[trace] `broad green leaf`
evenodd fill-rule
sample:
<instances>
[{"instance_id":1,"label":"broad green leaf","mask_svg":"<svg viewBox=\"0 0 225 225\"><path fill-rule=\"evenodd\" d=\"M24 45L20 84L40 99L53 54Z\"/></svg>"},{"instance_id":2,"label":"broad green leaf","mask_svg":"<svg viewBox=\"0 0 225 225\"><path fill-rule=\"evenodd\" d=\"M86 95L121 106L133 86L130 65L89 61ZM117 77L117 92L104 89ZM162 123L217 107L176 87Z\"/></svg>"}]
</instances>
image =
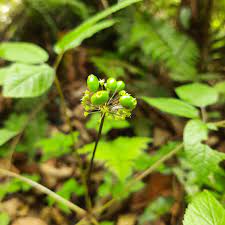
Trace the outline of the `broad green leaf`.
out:
<instances>
[{"instance_id":1,"label":"broad green leaf","mask_svg":"<svg viewBox=\"0 0 225 225\"><path fill-rule=\"evenodd\" d=\"M87 38L102 30L113 25L114 21L112 20L108 20L101 22L99 22L99 21L116 12L134 3L141 1L142 0L124 0L111 7L110 7L103 11L97 14L88 20L83 23L79 26L70 32L57 42L54 48L56 53L61 54L65 52L65 51L76 47L81 44L82 41Z\"/></svg>"},{"instance_id":2,"label":"broad green leaf","mask_svg":"<svg viewBox=\"0 0 225 225\"><path fill-rule=\"evenodd\" d=\"M0 146L2 145L18 134L18 131L13 131L6 129L2 128L4 129L0 129Z\"/></svg>"},{"instance_id":3,"label":"broad green leaf","mask_svg":"<svg viewBox=\"0 0 225 225\"><path fill-rule=\"evenodd\" d=\"M6 60L11 61L23 63L37 64L46 62L48 59L48 53L40 47L31 43L19 42L6 42L0 44L0 57Z\"/></svg>"},{"instance_id":4,"label":"broad green leaf","mask_svg":"<svg viewBox=\"0 0 225 225\"><path fill-rule=\"evenodd\" d=\"M104 126L103 124L102 134L106 134L112 129L121 129L130 127L130 125L128 121L124 120L118 120L107 118L105 120ZM86 126L88 129L95 129L97 131L99 127L100 121L100 117L101 119L100 113L98 114L93 114L87 123Z\"/></svg>"},{"instance_id":5,"label":"broad green leaf","mask_svg":"<svg viewBox=\"0 0 225 225\"><path fill-rule=\"evenodd\" d=\"M5 212L0 212L0 225L8 225L10 223L10 219L9 215Z\"/></svg>"},{"instance_id":6,"label":"broad green leaf","mask_svg":"<svg viewBox=\"0 0 225 225\"><path fill-rule=\"evenodd\" d=\"M152 139L145 137L135 137L131 138L127 137L120 137L116 139L108 142L104 141L100 141L95 156L95 160L100 162L117 176L121 181L124 180L131 175L135 165L135 161L143 152L147 148L148 144ZM77 151L82 154L85 153L89 153L89 156L91 156L94 147L94 143L90 143Z\"/></svg>"},{"instance_id":7,"label":"broad green leaf","mask_svg":"<svg viewBox=\"0 0 225 225\"><path fill-rule=\"evenodd\" d=\"M199 180L206 180L211 177L212 177L214 173L220 174L223 175L224 173L223 169L219 166L220 162L225 159L225 154L217 151L211 148L207 145L199 143L193 146L189 146L188 148L185 148L185 151L188 162L189 161L192 168L197 174L199 178Z\"/></svg>"},{"instance_id":8,"label":"broad green leaf","mask_svg":"<svg viewBox=\"0 0 225 225\"><path fill-rule=\"evenodd\" d=\"M13 65L12 67L11 65L6 67L0 68L0 85L3 85L4 81L7 77L8 76L10 76L13 72Z\"/></svg>"},{"instance_id":9,"label":"broad green leaf","mask_svg":"<svg viewBox=\"0 0 225 225\"><path fill-rule=\"evenodd\" d=\"M6 77L3 82L3 96L8 97L20 98L27 97L36 97L41 95L48 90L51 86L54 80L54 70L46 64L38 65L33 65L19 64L15 63L10 70L8 70L9 74L6 75Z\"/></svg>"},{"instance_id":10,"label":"broad green leaf","mask_svg":"<svg viewBox=\"0 0 225 225\"><path fill-rule=\"evenodd\" d=\"M114 25L115 21L113 20L104 20L104 21L94 24L89 27L86 27L78 33L76 30L72 31L65 36L60 41L55 47L55 51L59 54L68 50L74 48L78 46L86 39L93 36L96 32L97 33L102 30L110 27Z\"/></svg>"},{"instance_id":11,"label":"broad green leaf","mask_svg":"<svg viewBox=\"0 0 225 225\"><path fill-rule=\"evenodd\" d=\"M209 191L203 191L203 192L196 196L192 202L189 205L186 211L184 218L183 225L224 225L225 223L225 211L223 207L222 206Z\"/></svg>"},{"instance_id":12,"label":"broad green leaf","mask_svg":"<svg viewBox=\"0 0 225 225\"><path fill-rule=\"evenodd\" d=\"M223 81L218 83L213 87L220 93L223 94L225 94L225 81Z\"/></svg>"},{"instance_id":13,"label":"broad green leaf","mask_svg":"<svg viewBox=\"0 0 225 225\"><path fill-rule=\"evenodd\" d=\"M7 194L10 194L15 193L21 191L25 192L30 190L31 188L31 186L29 184L25 183L20 180L16 178L12 178L14 179L7 180L6 182L2 182L1 184L0 193L0 200L4 198ZM34 181L38 182L40 178L38 175L22 175Z\"/></svg>"},{"instance_id":14,"label":"broad green leaf","mask_svg":"<svg viewBox=\"0 0 225 225\"><path fill-rule=\"evenodd\" d=\"M77 196L82 196L84 193L84 187L77 183L78 182L74 179L72 178L68 180L58 189L58 191L56 193L69 201L73 194L75 194ZM70 212L69 207L61 203L57 203L58 206L63 212L68 213ZM53 205L55 202L56 201L52 198L48 197L48 201L49 205Z\"/></svg>"},{"instance_id":15,"label":"broad green leaf","mask_svg":"<svg viewBox=\"0 0 225 225\"><path fill-rule=\"evenodd\" d=\"M175 90L177 94L182 100L186 101L195 106L201 107L205 107L212 104L216 103L218 99L218 93L216 89L205 84L199 83L191 83L193 84L184 85L179 87Z\"/></svg>"},{"instance_id":16,"label":"broad green leaf","mask_svg":"<svg viewBox=\"0 0 225 225\"><path fill-rule=\"evenodd\" d=\"M186 125L184 131L184 142L185 146L193 146L200 143L202 142L200 141L207 140L208 135L208 131L207 124L206 125L203 121L199 120L195 119L197 120L190 120Z\"/></svg>"},{"instance_id":17,"label":"broad green leaf","mask_svg":"<svg viewBox=\"0 0 225 225\"><path fill-rule=\"evenodd\" d=\"M45 161L52 158L56 158L66 154L70 152L71 151L71 147L74 143L73 144L73 139L74 139L75 142L79 139L78 138L79 133L77 132L73 132L73 137L69 134L60 133L59 131L59 133L55 133L52 137L46 138L39 140L36 144L36 146L41 148L42 150L42 161Z\"/></svg>"},{"instance_id":18,"label":"broad green leaf","mask_svg":"<svg viewBox=\"0 0 225 225\"><path fill-rule=\"evenodd\" d=\"M162 111L178 116L189 118L196 118L200 115L198 115L198 111L196 108L189 104L180 100L172 98L158 98L142 97L142 99L152 106L157 108Z\"/></svg>"}]
</instances>

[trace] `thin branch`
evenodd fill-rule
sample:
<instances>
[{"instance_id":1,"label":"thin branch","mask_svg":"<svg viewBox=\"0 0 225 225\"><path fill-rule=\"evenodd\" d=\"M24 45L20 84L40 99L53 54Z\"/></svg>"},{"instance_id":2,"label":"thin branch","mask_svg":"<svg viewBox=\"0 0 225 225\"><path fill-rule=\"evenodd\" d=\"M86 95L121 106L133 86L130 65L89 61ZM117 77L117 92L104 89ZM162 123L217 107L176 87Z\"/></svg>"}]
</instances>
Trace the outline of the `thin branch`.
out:
<instances>
[{"instance_id":1,"label":"thin branch","mask_svg":"<svg viewBox=\"0 0 225 225\"><path fill-rule=\"evenodd\" d=\"M0 173L7 176L16 178L30 185L40 191L46 194L51 197L56 201L65 205L69 208L75 212L79 215L81 216L85 216L87 213L85 210L71 202L65 199L49 189L42 185L26 177L20 175L16 173L12 172L11 171L0 168Z\"/></svg>"}]
</instances>

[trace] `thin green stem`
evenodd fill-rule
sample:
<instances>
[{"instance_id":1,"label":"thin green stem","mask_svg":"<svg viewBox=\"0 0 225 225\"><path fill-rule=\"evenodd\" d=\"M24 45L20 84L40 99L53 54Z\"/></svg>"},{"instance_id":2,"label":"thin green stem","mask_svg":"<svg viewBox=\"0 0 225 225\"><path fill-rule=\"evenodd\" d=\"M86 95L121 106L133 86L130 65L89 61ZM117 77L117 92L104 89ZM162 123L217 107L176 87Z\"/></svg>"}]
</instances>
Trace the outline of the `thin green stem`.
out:
<instances>
[{"instance_id":1,"label":"thin green stem","mask_svg":"<svg viewBox=\"0 0 225 225\"><path fill-rule=\"evenodd\" d=\"M7 176L16 178L30 185L40 191L46 194L51 197L57 202L65 204L66 206L75 212L79 215L81 216L85 216L87 213L85 210L71 202L65 199L49 189L42 185L26 177L20 175L16 173L12 172L8 170L2 169L0 167L0 173Z\"/></svg>"},{"instance_id":2,"label":"thin green stem","mask_svg":"<svg viewBox=\"0 0 225 225\"><path fill-rule=\"evenodd\" d=\"M207 122L207 113L205 107L201 107L200 110L201 108L201 113L203 122Z\"/></svg>"},{"instance_id":3,"label":"thin green stem","mask_svg":"<svg viewBox=\"0 0 225 225\"><path fill-rule=\"evenodd\" d=\"M89 186L90 182L91 175L93 168L95 155L99 141L101 137L102 130L105 118L105 114L103 114L101 118L100 124L98 132L97 138L95 142L95 144L92 155L90 163L88 170L87 179L87 183Z\"/></svg>"},{"instance_id":4,"label":"thin green stem","mask_svg":"<svg viewBox=\"0 0 225 225\"><path fill-rule=\"evenodd\" d=\"M140 174L135 177L129 182L128 183L125 188L125 192L127 190L133 185L137 182L143 179L149 175L158 168L161 164L169 159L182 149L184 145L182 143L175 148L166 155L161 158L161 159L156 162L146 170ZM93 211L95 212L94 213L100 214L105 210L113 205L117 200L116 198L113 198L107 202L102 206Z\"/></svg>"},{"instance_id":5,"label":"thin green stem","mask_svg":"<svg viewBox=\"0 0 225 225\"><path fill-rule=\"evenodd\" d=\"M72 142L75 143L75 138L74 136L72 123L70 118L67 112L67 104L62 90L60 82L57 76L57 70L63 57L63 54L59 54L56 59L53 67L55 71L55 80L54 80L56 88L61 100L63 113L65 117L67 125L69 126L71 138L72 138ZM81 177L82 183L85 189L85 200L87 208L90 209L91 207L91 201L89 196L88 189L86 181L85 173L83 170L83 166L82 161L79 155L75 149L74 148L74 152L76 157L78 161L78 165L81 171Z\"/></svg>"},{"instance_id":6,"label":"thin green stem","mask_svg":"<svg viewBox=\"0 0 225 225\"><path fill-rule=\"evenodd\" d=\"M213 124L218 127L225 127L225 120L221 120L223 121L214 122Z\"/></svg>"}]
</instances>

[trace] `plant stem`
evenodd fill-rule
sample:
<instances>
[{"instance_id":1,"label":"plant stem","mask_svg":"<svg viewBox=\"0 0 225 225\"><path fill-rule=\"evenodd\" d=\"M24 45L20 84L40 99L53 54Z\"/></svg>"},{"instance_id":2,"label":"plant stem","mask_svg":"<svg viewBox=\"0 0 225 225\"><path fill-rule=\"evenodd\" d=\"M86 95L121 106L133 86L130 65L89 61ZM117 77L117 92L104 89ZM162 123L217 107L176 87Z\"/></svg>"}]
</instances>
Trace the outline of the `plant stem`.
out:
<instances>
[{"instance_id":1,"label":"plant stem","mask_svg":"<svg viewBox=\"0 0 225 225\"><path fill-rule=\"evenodd\" d=\"M75 212L79 215L81 216L85 216L87 213L86 211L73 203L65 199L49 189L42 185L26 177L20 175L16 173L12 172L8 170L2 169L0 167L0 173L1 173L7 176L16 178L30 185L40 191L46 194L51 197L56 201L64 204L69 208Z\"/></svg>"},{"instance_id":2,"label":"plant stem","mask_svg":"<svg viewBox=\"0 0 225 225\"><path fill-rule=\"evenodd\" d=\"M225 127L225 120L221 120L223 121L214 122L213 124L218 127Z\"/></svg>"},{"instance_id":3,"label":"plant stem","mask_svg":"<svg viewBox=\"0 0 225 225\"><path fill-rule=\"evenodd\" d=\"M207 113L205 107L201 107L200 110L201 108L201 113L203 122L207 122Z\"/></svg>"},{"instance_id":4,"label":"plant stem","mask_svg":"<svg viewBox=\"0 0 225 225\"><path fill-rule=\"evenodd\" d=\"M124 191L126 191L133 185L137 182L143 179L149 175L158 168L161 164L169 159L184 147L183 143L182 143L177 146L171 151L166 155L161 158L161 159L156 162L146 170L132 179L126 186ZM116 198L113 198L107 202L101 207L97 208L94 212L95 213L101 213L106 209L112 206L117 200Z\"/></svg>"},{"instance_id":5,"label":"plant stem","mask_svg":"<svg viewBox=\"0 0 225 225\"><path fill-rule=\"evenodd\" d=\"M71 120L67 112L67 104L62 90L60 82L57 76L57 70L63 57L63 54L59 54L61 55L58 55L53 66L53 67L55 71L55 80L54 80L58 94L59 94L62 105L63 113L65 117L67 125L69 126L71 138L72 138L72 142L75 143L75 138L73 133L73 129ZM78 165L81 171L81 177L82 183L84 187L85 191L85 200L87 208L90 209L91 207L91 201L89 196L88 189L86 181L85 172L83 171L83 167L82 160L74 148L74 152L76 157L78 161Z\"/></svg>"},{"instance_id":6,"label":"plant stem","mask_svg":"<svg viewBox=\"0 0 225 225\"><path fill-rule=\"evenodd\" d=\"M95 155L99 141L101 137L102 130L105 118L105 114L103 114L101 118L101 120L98 132L97 138L95 142L95 145L93 151L92 156L88 170L87 179L87 185L91 184L90 183L91 174L93 169Z\"/></svg>"}]
</instances>

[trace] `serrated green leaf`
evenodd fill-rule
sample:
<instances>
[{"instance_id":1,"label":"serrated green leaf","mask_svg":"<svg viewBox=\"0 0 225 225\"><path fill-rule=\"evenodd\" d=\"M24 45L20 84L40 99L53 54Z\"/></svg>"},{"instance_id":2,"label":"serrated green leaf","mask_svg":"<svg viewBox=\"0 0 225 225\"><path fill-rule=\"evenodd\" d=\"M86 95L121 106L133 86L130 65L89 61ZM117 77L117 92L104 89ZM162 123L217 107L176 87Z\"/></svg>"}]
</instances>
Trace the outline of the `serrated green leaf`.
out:
<instances>
[{"instance_id":1,"label":"serrated green leaf","mask_svg":"<svg viewBox=\"0 0 225 225\"><path fill-rule=\"evenodd\" d=\"M85 39L102 30L113 25L114 21L112 20L106 20L102 22L97 22L116 12L134 3L141 1L142 0L123 0L115 5L106 9L106 10L102 11L83 23L79 26L70 32L60 40L57 42L54 48L56 52L56 53L60 54L72 48L76 47L81 44L81 42Z\"/></svg>"},{"instance_id":2,"label":"serrated green leaf","mask_svg":"<svg viewBox=\"0 0 225 225\"><path fill-rule=\"evenodd\" d=\"M10 219L9 215L5 212L0 212L0 225L8 225L10 223Z\"/></svg>"},{"instance_id":3,"label":"serrated green leaf","mask_svg":"<svg viewBox=\"0 0 225 225\"><path fill-rule=\"evenodd\" d=\"M107 118L105 120L104 126L103 124L102 134L106 134L112 129L119 129L128 128L130 125L128 121L124 120L118 120ZM100 114L93 114L89 120L86 124L86 127L89 129L95 129L96 131L98 130L101 116Z\"/></svg>"},{"instance_id":4,"label":"serrated green leaf","mask_svg":"<svg viewBox=\"0 0 225 225\"><path fill-rule=\"evenodd\" d=\"M41 95L48 90L51 86L54 80L54 70L46 64L38 65L30 65L15 63L10 70L8 70L9 74L6 75L6 77L3 82L3 95L6 97L22 98L25 97L36 97Z\"/></svg>"},{"instance_id":5,"label":"serrated green leaf","mask_svg":"<svg viewBox=\"0 0 225 225\"><path fill-rule=\"evenodd\" d=\"M143 188L144 187L144 183L141 181L139 181L134 184L128 188L127 185L129 182L131 178L129 179L123 180L123 181L115 179L115 177L109 172L108 172L104 174L104 178L103 182L98 188L98 194L99 196L105 198L103 197L111 196L120 200L128 197L131 193L136 192ZM126 190L125 192L123 191Z\"/></svg>"},{"instance_id":6,"label":"serrated green leaf","mask_svg":"<svg viewBox=\"0 0 225 225\"><path fill-rule=\"evenodd\" d=\"M184 143L185 147L197 145L195 144L198 144L202 142L200 141L207 140L208 135L208 131L207 124L200 120L196 120L198 119L194 120L190 120L186 125L184 131Z\"/></svg>"},{"instance_id":7,"label":"serrated green leaf","mask_svg":"<svg viewBox=\"0 0 225 225\"><path fill-rule=\"evenodd\" d=\"M19 131L13 131L6 129L2 128L4 129L0 129L0 146L2 145L8 141L19 133Z\"/></svg>"},{"instance_id":8,"label":"serrated green leaf","mask_svg":"<svg viewBox=\"0 0 225 225\"><path fill-rule=\"evenodd\" d=\"M120 137L110 142L100 141L96 152L95 159L97 161L104 163L104 166L114 173L121 181L124 180L131 175L134 168L136 158L147 148L149 142L151 142L151 139L146 137L131 137L133 138L125 137ZM92 154L94 143L83 146L84 147L78 150L79 154L88 153L90 157L91 153Z\"/></svg>"},{"instance_id":9,"label":"serrated green leaf","mask_svg":"<svg viewBox=\"0 0 225 225\"><path fill-rule=\"evenodd\" d=\"M194 199L189 205L186 211L184 218L183 225L224 225L225 223L225 211L223 207L222 206L209 191L204 191L195 197Z\"/></svg>"},{"instance_id":10,"label":"serrated green leaf","mask_svg":"<svg viewBox=\"0 0 225 225\"><path fill-rule=\"evenodd\" d=\"M186 101L195 106L201 107L205 107L212 104L216 103L218 99L218 93L216 89L205 84L199 83L191 83L193 84L184 85L177 88L175 90L177 94L182 100Z\"/></svg>"},{"instance_id":11,"label":"serrated green leaf","mask_svg":"<svg viewBox=\"0 0 225 225\"><path fill-rule=\"evenodd\" d=\"M78 182L74 179L72 178L68 180L57 190L59 191L55 192L62 197L68 200L72 197L73 194L76 194L78 196L82 196L84 193L84 187L77 183ZM57 203L58 206L63 212L68 213L70 212L69 208L65 204L59 203ZM48 202L50 206L55 203L55 200L53 198L49 197L48 198Z\"/></svg>"},{"instance_id":12,"label":"serrated green leaf","mask_svg":"<svg viewBox=\"0 0 225 225\"><path fill-rule=\"evenodd\" d=\"M198 115L198 111L196 108L189 104L180 100L172 98L158 98L142 97L143 100L152 106L157 108L162 111L178 116L189 118L196 118L200 115Z\"/></svg>"},{"instance_id":13,"label":"serrated green leaf","mask_svg":"<svg viewBox=\"0 0 225 225\"><path fill-rule=\"evenodd\" d=\"M23 63L33 64L37 64L46 62L48 59L48 54L45 50L38 46L31 43L19 42L6 42L0 44L0 57L6 60L11 61Z\"/></svg>"},{"instance_id":14,"label":"serrated green leaf","mask_svg":"<svg viewBox=\"0 0 225 225\"><path fill-rule=\"evenodd\" d=\"M16 178L11 179L1 184L0 193L0 201L3 198L8 194L17 193L15 192L23 191L25 192L30 190L31 188L31 186L29 184L25 183L20 180ZM37 182L40 178L38 175L23 175L24 177L28 177L28 178Z\"/></svg>"},{"instance_id":15,"label":"serrated green leaf","mask_svg":"<svg viewBox=\"0 0 225 225\"><path fill-rule=\"evenodd\" d=\"M45 161L52 158L56 158L66 154L70 152L71 150L70 146L71 147L74 143L73 142L72 136L69 134L67 134L61 133L60 132L55 134L52 137L39 140L36 144L36 146L41 148L42 152L42 161ZM78 139L79 132L73 132L73 136L75 143Z\"/></svg>"},{"instance_id":16,"label":"serrated green leaf","mask_svg":"<svg viewBox=\"0 0 225 225\"><path fill-rule=\"evenodd\" d=\"M223 175L224 173L223 169L219 166L220 162L225 159L225 154L212 149L207 145L205 145L200 143L193 146L186 148L185 149L186 156L191 165L193 170L198 174L199 180L206 180L215 173L217 173Z\"/></svg>"}]
</instances>

